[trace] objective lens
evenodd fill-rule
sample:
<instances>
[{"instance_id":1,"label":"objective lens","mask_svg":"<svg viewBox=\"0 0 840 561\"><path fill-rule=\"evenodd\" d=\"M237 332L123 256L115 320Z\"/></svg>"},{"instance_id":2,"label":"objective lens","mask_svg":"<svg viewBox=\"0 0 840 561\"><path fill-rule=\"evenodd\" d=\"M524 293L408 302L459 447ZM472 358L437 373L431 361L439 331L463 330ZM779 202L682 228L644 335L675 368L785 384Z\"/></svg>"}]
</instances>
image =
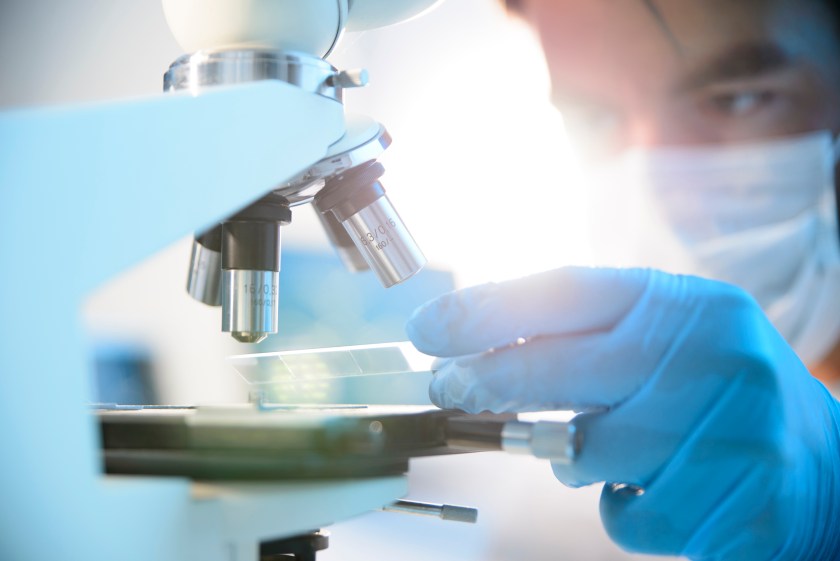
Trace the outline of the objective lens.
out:
<instances>
[{"instance_id":1,"label":"objective lens","mask_svg":"<svg viewBox=\"0 0 840 561\"><path fill-rule=\"evenodd\" d=\"M333 214L336 220L343 225L357 249L385 287L390 287L405 280L420 270L427 263L424 256L385 193L384 188L378 180L384 172L384 167L378 163L371 163L349 170L327 181L326 187L315 197L315 205L319 212Z\"/></svg>"},{"instance_id":2,"label":"objective lens","mask_svg":"<svg viewBox=\"0 0 840 561\"><path fill-rule=\"evenodd\" d=\"M187 284L187 291L193 298L210 306L221 306L221 237L222 229L219 225L201 234L197 234L193 242L191 258Z\"/></svg>"},{"instance_id":3,"label":"objective lens","mask_svg":"<svg viewBox=\"0 0 840 561\"><path fill-rule=\"evenodd\" d=\"M225 297L223 304L223 331L230 332L236 340L246 343L257 343L266 338L268 334L276 333L278 329L278 313L279 271L245 270L226 270L223 276L223 290Z\"/></svg>"},{"instance_id":4,"label":"objective lens","mask_svg":"<svg viewBox=\"0 0 840 561\"><path fill-rule=\"evenodd\" d=\"M222 328L240 342L253 343L261 341L278 330L278 310L281 226L291 223L291 214L286 198L272 193L222 224Z\"/></svg>"},{"instance_id":5,"label":"objective lens","mask_svg":"<svg viewBox=\"0 0 840 561\"><path fill-rule=\"evenodd\" d=\"M353 238L357 248L375 272L383 286L390 287L407 279L420 270L427 261L386 195L383 194L380 198L344 220L343 224Z\"/></svg>"},{"instance_id":6,"label":"objective lens","mask_svg":"<svg viewBox=\"0 0 840 561\"><path fill-rule=\"evenodd\" d=\"M325 230L329 239L347 270L351 272L359 272L371 269L364 258L357 248L353 239L348 233L344 226L338 221L332 212L322 212L315 210Z\"/></svg>"}]
</instances>

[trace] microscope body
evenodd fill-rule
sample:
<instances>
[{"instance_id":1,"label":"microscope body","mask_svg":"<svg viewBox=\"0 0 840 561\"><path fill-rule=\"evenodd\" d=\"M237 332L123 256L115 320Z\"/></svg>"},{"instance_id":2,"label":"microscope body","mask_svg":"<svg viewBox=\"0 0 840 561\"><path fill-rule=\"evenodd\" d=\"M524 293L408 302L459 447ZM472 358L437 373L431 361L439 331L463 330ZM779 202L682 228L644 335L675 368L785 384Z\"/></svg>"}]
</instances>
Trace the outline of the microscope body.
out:
<instances>
[{"instance_id":1,"label":"microscope body","mask_svg":"<svg viewBox=\"0 0 840 561\"><path fill-rule=\"evenodd\" d=\"M268 194L207 229L196 233L186 290L196 299L206 304L222 307L222 328L240 342L256 343L278 330L277 320L281 255L281 229L292 222L292 208L313 202L332 243L352 270L372 269L383 285L388 287L406 280L422 268L425 259L396 210L390 202L380 181L385 169L375 161L390 143L390 138L382 125L366 117L351 114L345 119L344 133L320 160L274 186ZM364 70L340 71L318 57L301 53L243 47L202 51L181 57L170 66L164 80L166 92L189 91L198 95L222 86L263 81L282 81L342 106L345 89L367 85L367 75Z\"/></svg>"},{"instance_id":2,"label":"microscope body","mask_svg":"<svg viewBox=\"0 0 840 561\"><path fill-rule=\"evenodd\" d=\"M388 197L379 180L385 169L375 160L391 141L383 126L366 118L356 117L322 160L274 187L270 194L206 230L196 232L187 285L188 292L201 303L222 307L222 330L244 343L258 343L277 330L281 226L291 223L293 207L313 201L329 237L345 264L353 271L372 269L385 288L402 282L420 270L426 261ZM247 1L221 0L164 0L164 10L173 33L188 53L174 62L164 76L165 91L188 90L197 95L220 86L276 79L342 104L344 90L367 85L366 70L338 70L323 59L334 49L347 25L364 29L403 19L433 4L434 0L406 0L398 3L381 0L255 0Z\"/></svg>"},{"instance_id":3,"label":"microscope body","mask_svg":"<svg viewBox=\"0 0 840 561\"><path fill-rule=\"evenodd\" d=\"M288 82L272 79L223 85L198 91L187 89L149 98L66 108L11 111L0 115L0 253L4 263L0 307L11 320L0 339L0 441L6 459L0 469L0 491L5 501L0 513L0 559L30 560L59 555L74 559L169 560L194 559L250 561L257 557L260 540L291 536L378 508L407 493L405 476L371 478L363 481L325 481L305 483L235 483L203 486L182 478L103 476L96 420L89 413L92 358L79 313L86 296L114 276L189 233L207 231L316 167L348 131L342 103ZM355 0L361 11L373 4L368 0ZM388 0L382 6L405 4Z\"/></svg>"}]
</instances>

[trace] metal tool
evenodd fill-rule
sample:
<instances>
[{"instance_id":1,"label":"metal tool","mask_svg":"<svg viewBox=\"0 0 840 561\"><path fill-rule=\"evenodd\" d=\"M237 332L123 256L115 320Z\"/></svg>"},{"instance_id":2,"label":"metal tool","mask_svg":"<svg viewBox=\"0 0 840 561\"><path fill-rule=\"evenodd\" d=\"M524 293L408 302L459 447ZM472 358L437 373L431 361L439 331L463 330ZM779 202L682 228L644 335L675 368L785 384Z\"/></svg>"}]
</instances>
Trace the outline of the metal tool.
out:
<instances>
[{"instance_id":1,"label":"metal tool","mask_svg":"<svg viewBox=\"0 0 840 561\"><path fill-rule=\"evenodd\" d=\"M433 517L439 518L443 520L463 522L472 524L477 522L478 512L476 508L443 504L437 504L403 500L399 500L382 508L383 511Z\"/></svg>"}]
</instances>

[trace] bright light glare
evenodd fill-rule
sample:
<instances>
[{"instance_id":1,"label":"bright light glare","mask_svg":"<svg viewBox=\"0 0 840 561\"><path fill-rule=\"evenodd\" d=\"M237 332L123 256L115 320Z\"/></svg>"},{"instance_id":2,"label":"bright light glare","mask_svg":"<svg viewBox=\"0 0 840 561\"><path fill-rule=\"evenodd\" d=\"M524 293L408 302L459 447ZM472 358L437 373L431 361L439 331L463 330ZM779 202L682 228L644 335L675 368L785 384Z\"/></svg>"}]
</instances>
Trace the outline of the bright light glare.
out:
<instances>
[{"instance_id":1,"label":"bright light glare","mask_svg":"<svg viewBox=\"0 0 840 561\"><path fill-rule=\"evenodd\" d=\"M489 30L484 55L476 60L467 53L453 53L438 70L439 74L424 91L420 103L400 137L399 143L409 145L388 160L391 169L412 170L399 178L399 191L393 197L411 199L397 208L406 208L414 234L430 258L455 271L461 284L468 285L480 282L512 278L586 259L588 249L585 234L585 199L577 185L560 116L547 100L548 81L541 53L529 31L504 21L498 29ZM482 82L464 88L464 68L472 66L468 74L482 78ZM410 158L410 162L397 161L397 157ZM418 166L418 156L428 160Z\"/></svg>"},{"instance_id":2,"label":"bright light glare","mask_svg":"<svg viewBox=\"0 0 840 561\"><path fill-rule=\"evenodd\" d=\"M414 24L394 27L403 36L383 37L380 45L407 43L415 39L425 56L399 60L415 53L392 53L395 67L387 69L392 78L409 67L411 88L385 85L394 96L363 109L385 123L395 140L382 159L386 166L385 185L395 205L431 263L454 271L460 286L512 278L568 264L589 262L584 191L579 188L560 114L548 103L549 81L539 45L530 30L493 9L475 10L476 21L467 24L446 20L445 6L419 21L436 33L430 42L428 32L419 37L408 37Z\"/></svg>"}]
</instances>

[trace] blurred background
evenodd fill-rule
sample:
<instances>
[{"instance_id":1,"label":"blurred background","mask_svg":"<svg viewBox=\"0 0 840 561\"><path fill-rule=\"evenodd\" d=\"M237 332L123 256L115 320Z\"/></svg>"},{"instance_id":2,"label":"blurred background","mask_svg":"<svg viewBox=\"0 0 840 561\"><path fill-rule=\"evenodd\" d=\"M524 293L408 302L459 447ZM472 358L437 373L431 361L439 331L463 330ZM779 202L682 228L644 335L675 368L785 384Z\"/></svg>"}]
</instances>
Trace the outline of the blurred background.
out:
<instances>
[{"instance_id":1,"label":"blurred background","mask_svg":"<svg viewBox=\"0 0 840 561\"><path fill-rule=\"evenodd\" d=\"M588 263L585 192L577 187L560 115L548 104L548 76L536 41L525 26L508 18L495 0L449 0L428 15L395 27L347 36L330 60L338 68L366 67L372 79L367 89L347 92L346 105L350 111L364 113L384 123L395 141L382 160L387 170L382 183L430 261L429 271L395 291L383 291L372 276L346 278L310 207L298 210L285 232L281 294L281 334L258 346L259 350L403 340L402 326L414 306L450 288L515 277L567 264ZM598 519L598 487L570 491L555 481L547 463L493 453L416 461L410 474L412 499L477 506L481 512L477 526L377 513L332 526L332 546L321 558L328 560L378 559L501 560L583 559L596 561L641 558L620 552L606 537ZM100 288L89 300L83 313L96 349L102 401L119 401L131 394L166 403L219 403L244 401L248 388L224 360L244 349L220 331L219 311L193 302L184 291L191 239L183 239ZM103 101L160 94L163 72L182 52L169 33L159 2L151 0L4 0L0 5L0 109Z\"/></svg>"}]
</instances>

